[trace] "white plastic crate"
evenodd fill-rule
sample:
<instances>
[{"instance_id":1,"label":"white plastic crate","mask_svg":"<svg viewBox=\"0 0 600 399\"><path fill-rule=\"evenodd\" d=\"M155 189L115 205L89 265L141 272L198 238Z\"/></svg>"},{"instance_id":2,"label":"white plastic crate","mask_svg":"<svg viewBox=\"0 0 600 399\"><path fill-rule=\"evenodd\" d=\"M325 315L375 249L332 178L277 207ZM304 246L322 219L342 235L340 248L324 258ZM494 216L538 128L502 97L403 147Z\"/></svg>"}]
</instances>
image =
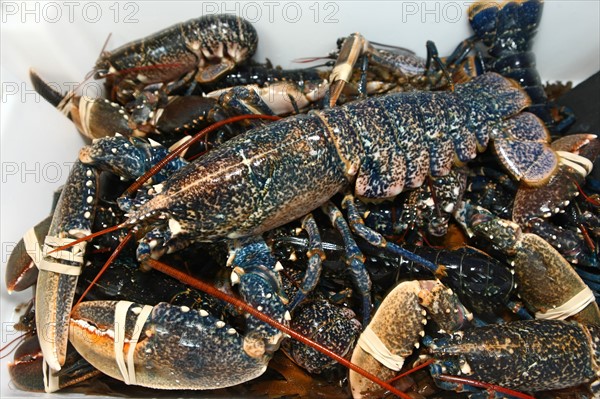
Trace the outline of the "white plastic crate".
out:
<instances>
[{"instance_id":1,"label":"white plastic crate","mask_svg":"<svg viewBox=\"0 0 600 399\"><path fill-rule=\"evenodd\" d=\"M220 1L174 2L131 1L127 2L29 2L3 1L1 5L1 74L1 162L2 167L1 220L2 265L4 266L13 247L25 231L48 215L54 191L66 180L69 169L84 141L70 121L34 92L28 78L28 68L33 68L44 78L67 92L91 70L109 33L108 50L179 22L206 14L235 13L251 21L259 33L259 45L255 60L263 62L266 58L286 68L298 68L304 65L292 63L295 58L325 55L335 47L336 40L353 32L361 32L368 40L410 48L425 57L425 40L434 40L442 56L449 54L459 42L470 35L466 11L471 2L438 1L302 2L224 2ZM600 3L596 1L558 1L548 0L534 46L539 72L543 80L580 82L600 69ZM0 344L4 345L18 334L13 330L15 305L29 299L32 294L30 290L10 296L6 294L3 271L1 292L2 328ZM7 371L10 356L1 363L1 397L31 397L30 393L18 391L10 383ZM95 96L102 84L93 81L85 85L85 94Z\"/></svg>"}]
</instances>

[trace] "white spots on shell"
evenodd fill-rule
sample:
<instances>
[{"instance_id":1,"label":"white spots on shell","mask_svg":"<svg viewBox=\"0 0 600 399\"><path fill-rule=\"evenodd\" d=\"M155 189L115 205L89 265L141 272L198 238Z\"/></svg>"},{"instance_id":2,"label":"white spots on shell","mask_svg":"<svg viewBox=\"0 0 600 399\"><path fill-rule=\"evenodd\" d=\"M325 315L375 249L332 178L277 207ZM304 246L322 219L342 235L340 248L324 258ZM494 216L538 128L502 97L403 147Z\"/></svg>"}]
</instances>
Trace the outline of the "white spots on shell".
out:
<instances>
[{"instance_id":1,"label":"white spots on shell","mask_svg":"<svg viewBox=\"0 0 600 399\"><path fill-rule=\"evenodd\" d=\"M92 177L93 173L89 168L86 172L86 176L88 177Z\"/></svg>"},{"instance_id":2,"label":"white spots on shell","mask_svg":"<svg viewBox=\"0 0 600 399\"><path fill-rule=\"evenodd\" d=\"M114 155L115 154L117 153L117 149L113 147L112 149L111 147L111 151Z\"/></svg>"},{"instance_id":3,"label":"white spots on shell","mask_svg":"<svg viewBox=\"0 0 600 399\"><path fill-rule=\"evenodd\" d=\"M427 325L427 318L426 320L425 318L421 320L421 322L423 325Z\"/></svg>"},{"instance_id":4,"label":"white spots on shell","mask_svg":"<svg viewBox=\"0 0 600 399\"><path fill-rule=\"evenodd\" d=\"M265 297L268 299L269 299L273 296L272 295L271 293L267 293Z\"/></svg>"},{"instance_id":5,"label":"white spots on shell","mask_svg":"<svg viewBox=\"0 0 600 399\"><path fill-rule=\"evenodd\" d=\"M237 334L237 331L233 328L229 328L227 331L227 332L229 335L233 335Z\"/></svg>"},{"instance_id":6,"label":"white spots on shell","mask_svg":"<svg viewBox=\"0 0 600 399\"><path fill-rule=\"evenodd\" d=\"M92 187L93 186L93 182L91 180L87 180L85 184L87 188L88 187Z\"/></svg>"},{"instance_id":7,"label":"white spots on shell","mask_svg":"<svg viewBox=\"0 0 600 399\"><path fill-rule=\"evenodd\" d=\"M279 261L277 261L273 270L276 272L282 271L284 269L282 265Z\"/></svg>"},{"instance_id":8,"label":"white spots on shell","mask_svg":"<svg viewBox=\"0 0 600 399\"><path fill-rule=\"evenodd\" d=\"M90 219L91 215L92 214L88 211L87 210L84 214L84 218L86 219Z\"/></svg>"},{"instance_id":9,"label":"white spots on shell","mask_svg":"<svg viewBox=\"0 0 600 399\"><path fill-rule=\"evenodd\" d=\"M199 313L201 317L205 317L209 315L209 313L205 310L203 309L201 309L200 308Z\"/></svg>"},{"instance_id":10,"label":"white spots on shell","mask_svg":"<svg viewBox=\"0 0 600 399\"><path fill-rule=\"evenodd\" d=\"M93 202L94 198L93 196L89 196L86 198L86 202L89 204L91 204Z\"/></svg>"},{"instance_id":11,"label":"white spots on shell","mask_svg":"<svg viewBox=\"0 0 600 399\"><path fill-rule=\"evenodd\" d=\"M259 305L258 307L257 305L257 310L260 312L262 312L264 308L262 307L264 306Z\"/></svg>"},{"instance_id":12,"label":"white spots on shell","mask_svg":"<svg viewBox=\"0 0 600 399\"><path fill-rule=\"evenodd\" d=\"M286 311L284 314L284 320L289 321L291 321L291 315L289 311Z\"/></svg>"},{"instance_id":13,"label":"white spots on shell","mask_svg":"<svg viewBox=\"0 0 600 399\"><path fill-rule=\"evenodd\" d=\"M174 219L169 219L168 221L168 225L172 235L176 235L182 232L182 228L179 222Z\"/></svg>"},{"instance_id":14,"label":"white spots on shell","mask_svg":"<svg viewBox=\"0 0 600 399\"><path fill-rule=\"evenodd\" d=\"M460 370L463 374L468 375L472 374L472 370L467 361L461 360L460 363Z\"/></svg>"},{"instance_id":15,"label":"white spots on shell","mask_svg":"<svg viewBox=\"0 0 600 399\"><path fill-rule=\"evenodd\" d=\"M220 320L218 320L215 324L216 328L222 328L227 324L224 321Z\"/></svg>"},{"instance_id":16,"label":"white spots on shell","mask_svg":"<svg viewBox=\"0 0 600 399\"><path fill-rule=\"evenodd\" d=\"M181 306L180 308L183 313L186 313L190 311L190 308L189 307L184 305L185 306Z\"/></svg>"},{"instance_id":17,"label":"white spots on shell","mask_svg":"<svg viewBox=\"0 0 600 399\"><path fill-rule=\"evenodd\" d=\"M151 147L157 148L155 147L161 147L162 145L156 141L149 138L148 139L149 144L150 142Z\"/></svg>"}]
</instances>

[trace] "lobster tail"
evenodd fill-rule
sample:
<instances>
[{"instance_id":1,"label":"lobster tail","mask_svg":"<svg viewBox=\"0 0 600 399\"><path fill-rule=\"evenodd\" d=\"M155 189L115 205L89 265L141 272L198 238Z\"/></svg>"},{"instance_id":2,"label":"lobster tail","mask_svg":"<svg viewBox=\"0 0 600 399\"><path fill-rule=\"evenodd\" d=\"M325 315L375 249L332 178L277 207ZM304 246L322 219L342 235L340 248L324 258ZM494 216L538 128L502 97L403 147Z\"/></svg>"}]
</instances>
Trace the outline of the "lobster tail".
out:
<instances>
[{"instance_id":1,"label":"lobster tail","mask_svg":"<svg viewBox=\"0 0 600 399\"><path fill-rule=\"evenodd\" d=\"M538 185L543 184L553 175L557 168L559 159L554 150L549 145L550 137L543 122L537 117L530 113L522 113L503 122L501 129L494 129L493 139L495 152L506 169L517 179L529 185Z\"/></svg>"},{"instance_id":2,"label":"lobster tail","mask_svg":"<svg viewBox=\"0 0 600 399\"><path fill-rule=\"evenodd\" d=\"M555 152L549 147L550 137L543 122L531 113L518 113L523 109L530 105L530 100L526 92L513 81L495 73L486 73L465 84L457 86L455 92L464 104L469 104L472 110L467 125L471 131L475 131L478 142L483 147L487 146L489 138L493 140L495 150L501 162L505 167L517 180L521 180L529 185L537 185L545 183L555 171L558 165L558 158ZM481 123L485 120L492 120L493 115L505 115L505 119L493 124Z\"/></svg>"},{"instance_id":3,"label":"lobster tail","mask_svg":"<svg viewBox=\"0 0 600 399\"><path fill-rule=\"evenodd\" d=\"M515 81L506 78L496 73L487 73L477 77L466 83L461 85L457 85L455 91L458 97L469 100L469 105L475 113L479 114L478 119L482 116L489 120L492 116L503 115L509 116L514 115L530 105L530 100L527 94Z\"/></svg>"}]
</instances>

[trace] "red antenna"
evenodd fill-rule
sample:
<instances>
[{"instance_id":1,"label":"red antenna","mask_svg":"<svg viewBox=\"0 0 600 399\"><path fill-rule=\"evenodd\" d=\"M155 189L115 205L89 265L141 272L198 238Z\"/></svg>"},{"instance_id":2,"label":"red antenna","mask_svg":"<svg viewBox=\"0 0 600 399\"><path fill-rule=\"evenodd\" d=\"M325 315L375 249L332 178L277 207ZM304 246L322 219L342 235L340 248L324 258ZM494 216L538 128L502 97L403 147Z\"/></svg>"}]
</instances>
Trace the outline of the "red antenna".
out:
<instances>
[{"instance_id":1,"label":"red antenna","mask_svg":"<svg viewBox=\"0 0 600 399\"><path fill-rule=\"evenodd\" d=\"M365 377L396 395L404 399L411 399L408 395L402 392L370 373L333 352L329 349L305 337L297 332L273 319L242 301L236 298L230 296L220 291L211 285L184 273L172 267L154 259L150 259L146 262L151 267L172 277L182 282L241 309L262 321L276 328L302 343L318 351L335 360L341 364Z\"/></svg>"}]
</instances>

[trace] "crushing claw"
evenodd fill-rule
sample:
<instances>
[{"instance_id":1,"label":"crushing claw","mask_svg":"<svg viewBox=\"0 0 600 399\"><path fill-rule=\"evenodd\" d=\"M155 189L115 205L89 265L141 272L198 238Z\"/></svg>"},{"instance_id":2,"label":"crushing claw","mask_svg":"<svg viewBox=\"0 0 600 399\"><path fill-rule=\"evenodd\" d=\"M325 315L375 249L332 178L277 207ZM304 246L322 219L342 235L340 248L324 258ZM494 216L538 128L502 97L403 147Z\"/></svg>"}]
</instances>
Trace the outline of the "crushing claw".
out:
<instances>
[{"instance_id":1,"label":"crushing claw","mask_svg":"<svg viewBox=\"0 0 600 399\"><path fill-rule=\"evenodd\" d=\"M98 301L82 303L74 308L70 324L70 338L73 345L86 360L106 374L130 384L166 389L214 389L237 385L260 376L266 369L269 361L281 342L283 335L281 331L253 317L248 317L246 321L246 333L242 335L224 321L211 316L207 310L198 310L161 303L153 307L139 305L125 301ZM276 272L278 267L263 241L259 239L245 240L232 259L235 278L240 294L246 303L281 323L288 322L288 315L280 298L281 286Z\"/></svg>"},{"instance_id":2,"label":"crushing claw","mask_svg":"<svg viewBox=\"0 0 600 399\"><path fill-rule=\"evenodd\" d=\"M80 354L94 366L106 374L130 384L163 389L216 389L239 384L260 376L266 369L272 353L267 352L264 341L255 334L240 335L237 331L209 314L205 309L196 310L161 303L153 307L144 306L124 301L96 301L83 303L74 308L70 324L71 342Z\"/></svg>"}]
</instances>

